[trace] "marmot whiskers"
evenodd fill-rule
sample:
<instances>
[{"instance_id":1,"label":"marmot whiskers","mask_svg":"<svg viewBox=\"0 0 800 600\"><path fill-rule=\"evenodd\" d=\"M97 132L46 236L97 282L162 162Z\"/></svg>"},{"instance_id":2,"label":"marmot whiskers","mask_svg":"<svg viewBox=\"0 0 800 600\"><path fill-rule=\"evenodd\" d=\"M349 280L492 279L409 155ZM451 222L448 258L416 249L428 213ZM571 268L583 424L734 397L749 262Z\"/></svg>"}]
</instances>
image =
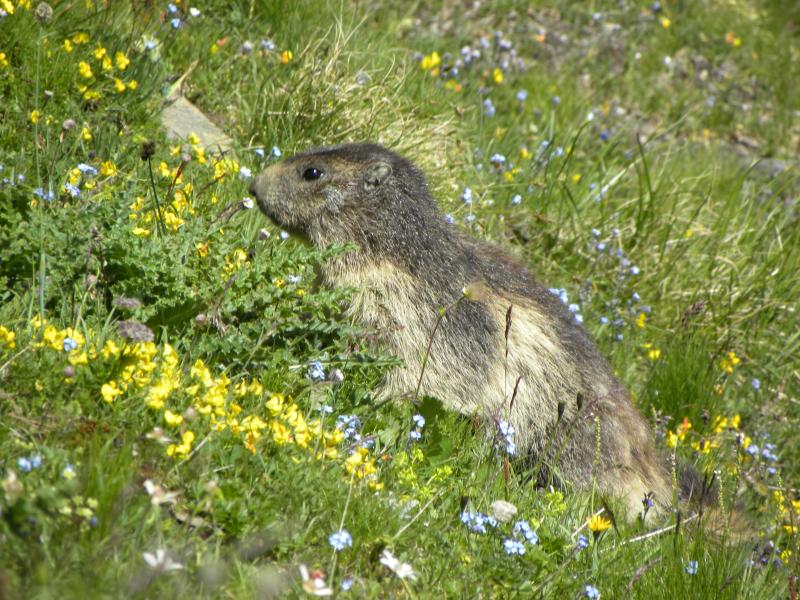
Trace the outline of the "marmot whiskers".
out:
<instances>
[{"instance_id":1,"label":"marmot whiskers","mask_svg":"<svg viewBox=\"0 0 800 600\"><path fill-rule=\"evenodd\" d=\"M322 269L326 285L358 287L349 311L363 324L378 331L385 348L405 360L405 367L390 371L383 384L382 395L404 395L417 387L427 346L441 307L451 306L433 338L420 392L437 398L454 411L508 422L515 428L518 453L548 465L549 473L583 488L592 484L595 459L599 460L597 480L602 493L623 498L629 519L642 512L644 497L655 499L657 513L671 504L672 488L666 462L655 449L650 428L583 328L559 300L517 262L493 246L464 237L444 219L428 189L422 172L410 161L376 144L360 143L323 148L289 158L261 172L250 188L262 211L284 229L303 236L320 249L334 243L353 243L358 249L335 258ZM464 288L479 282L488 292L481 297L462 297ZM601 446L598 457L595 450L597 427ZM513 307L506 340L506 314ZM513 405L510 393L519 379Z\"/></svg>"}]
</instances>

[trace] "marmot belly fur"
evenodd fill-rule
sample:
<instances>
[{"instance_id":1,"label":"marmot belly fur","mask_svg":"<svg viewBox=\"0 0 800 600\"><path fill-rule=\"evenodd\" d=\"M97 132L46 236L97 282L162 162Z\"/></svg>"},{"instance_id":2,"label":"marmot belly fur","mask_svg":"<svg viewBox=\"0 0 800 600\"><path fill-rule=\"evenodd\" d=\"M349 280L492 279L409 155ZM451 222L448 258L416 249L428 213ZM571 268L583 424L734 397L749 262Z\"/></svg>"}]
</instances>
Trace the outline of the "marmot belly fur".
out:
<instances>
[{"instance_id":1,"label":"marmot belly fur","mask_svg":"<svg viewBox=\"0 0 800 600\"><path fill-rule=\"evenodd\" d=\"M441 307L451 306L433 338L420 392L440 399L446 406L467 415L479 415L497 422L504 419L514 427L518 453L549 465L550 472L580 488L592 485L597 426L601 437L597 478L601 493L622 498L630 519L641 513L645 494L653 497L658 513L672 503L672 488L666 462L655 449L650 428L590 338L557 297L536 281L529 271L494 246L466 238L444 219L427 187L423 173L408 160L378 145L362 143L323 148L298 155L268 168L255 179L250 189L263 212L280 226L322 248L334 243L353 243L358 249L328 262L322 274L327 285L359 288L349 310L363 325L377 330L386 349L404 359L405 367L390 371L380 392L387 396L403 396L417 388L425 352ZM480 297L461 299L465 287L478 283L489 292ZM506 342L506 313L513 306L510 328ZM513 404L510 394L519 379Z\"/></svg>"}]
</instances>

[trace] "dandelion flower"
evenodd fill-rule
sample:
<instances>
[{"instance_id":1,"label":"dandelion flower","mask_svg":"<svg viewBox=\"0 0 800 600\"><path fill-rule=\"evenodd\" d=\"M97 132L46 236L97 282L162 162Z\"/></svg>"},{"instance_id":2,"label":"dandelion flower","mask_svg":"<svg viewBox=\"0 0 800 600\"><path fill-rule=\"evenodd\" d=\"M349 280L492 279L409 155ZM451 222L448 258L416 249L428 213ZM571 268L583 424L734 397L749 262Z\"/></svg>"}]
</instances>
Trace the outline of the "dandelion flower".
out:
<instances>
[{"instance_id":1,"label":"dandelion flower","mask_svg":"<svg viewBox=\"0 0 800 600\"><path fill-rule=\"evenodd\" d=\"M609 529L612 524L610 520L606 518L599 514L595 514L589 519L587 523L589 529L596 535L598 535L603 532Z\"/></svg>"}]
</instances>

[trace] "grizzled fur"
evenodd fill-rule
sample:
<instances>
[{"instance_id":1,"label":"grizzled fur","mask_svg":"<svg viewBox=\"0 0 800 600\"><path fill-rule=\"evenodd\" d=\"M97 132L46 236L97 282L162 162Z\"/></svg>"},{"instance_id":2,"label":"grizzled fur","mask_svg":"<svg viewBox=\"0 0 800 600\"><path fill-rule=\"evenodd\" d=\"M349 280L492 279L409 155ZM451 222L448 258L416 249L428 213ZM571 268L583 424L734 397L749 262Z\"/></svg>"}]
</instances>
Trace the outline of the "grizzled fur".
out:
<instances>
[{"instance_id":1,"label":"grizzled fur","mask_svg":"<svg viewBox=\"0 0 800 600\"><path fill-rule=\"evenodd\" d=\"M428 190L423 174L408 160L375 144L351 144L313 150L269 167L257 177L250 188L262 211L280 226L302 236L321 249L333 243L354 243L359 249L328 262L322 274L327 285L359 287L349 311L356 320L378 331L386 348L404 359L406 367L389 373L381 390L384 396L400 396L416 389L425 350L440 308L458 301L465 287L480 281L489 294L457 302L444 318L432 344L420 392L440 398L448 407L468 415L478 414L495 421L505 419L515 427L518 450L532 460L544 459L552 474L583 488L592 485L597 422L600 430L598 480L602 493L623 498L629 518L641 512L644 495L652 492L658 513L671 503L672 491L666 464L655 452L650 428L589 337L557 297L536 281L529 271L494 246L463 237L454 226L447 224ZM504 338L508 306L513 307L508 341ZM510 397L518 378L520 383L513 404Z\"/></svg>"}]
</instances>

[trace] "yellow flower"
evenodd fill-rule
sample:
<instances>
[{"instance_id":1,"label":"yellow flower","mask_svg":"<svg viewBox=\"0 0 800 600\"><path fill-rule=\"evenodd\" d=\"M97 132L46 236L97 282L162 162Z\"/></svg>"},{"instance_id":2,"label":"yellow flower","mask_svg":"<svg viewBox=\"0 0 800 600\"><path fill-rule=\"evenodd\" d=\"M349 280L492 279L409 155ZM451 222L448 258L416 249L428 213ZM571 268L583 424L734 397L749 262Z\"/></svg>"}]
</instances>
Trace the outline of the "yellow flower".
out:
<instances>
[{"instance_id":1,"label":"yellow flower","mask_svg":"<svg viewBox=\"0 0 800 600\"><path fill-rule=\"evenodd\" d=\"M287 64L292 60L293 56L293 54L291 50L284 50L280 55L280 60L281 64Z\"/></svg>"},{"instance_id":2,"label":"yellow flower","mask_svg":"<svg viewBox=\"0 0 800 600\"><path fill-rule=\"evenodd\" d=\"M503 73L501 69L497 67L495 67L492 74L492 78L494 82L496 85L500 85L504 81L504 77Z\"/></svg>"},{"instance_id":3,"label":"yellow flower","mask_svg":"<svg viewBox=\"0 0 800 600\"><path fill-rule=\"evenodd\" d=\"M88 63L84 61L80 61L78 65L79 72L82 77L89 79L93 77L93 73L91 67Z\"/></svg>"},{"instance_id":4,"label":"yellow flower","mask_svg":"<svg viewBox=\"0 0 800 600\"><path fill-rule=\"evenodd\" d=\"M118 78L114 78L114 82L115 88L118 93L122 93L126 90L126 86L124 82Z\"/></svg>"},{"instance_id":5,"label":"yellow flower","mask_svg":"<svg viewBox=\"0 0 800 600\"><path fill-rule=\"evenodd\" d=\"M171 444L167 447L166 452L168 456L185 457L191 452L192 446L195 439L195 434L191 431L187 431L182 434L182 443L178 445L175 444Z\"/></svg>"},{"instance_id":6,"label":"yellow flower","mask_svg":"<svg viewBox=\"0 0 800 600\"><path fill-rule=\"evenodd\" d=\"M651 361L655 361L659 359L661 355L661 350L656 348L655 348L648 351L648 357Z\"/></svg>"},{"instance_id":7,"label":"yellow flower","mask_svg":"<svg viewBox=\"0 0 800 600\"><path fill-rule=\"evenodd\" d=\"M94 56L97 60L100 60L106 56L107 52L105 48L101 46L98 45L94 51L92 52Z\"/></svg>"},{"instance_id":8,"label":"yellow flower","mask_svg":"<svg viewBox=\"0 0 800 600\"><path fill-rule=\"evenodd\" d=\"M577 184L581 181L582 177L581 173L577 173L572 175L571 180L573 184Z\"/></svg>"},{"instance_id":9,"label":"yellow flower","mask_svg":"<svg viewBox=\"0 0 800 600\"><path fill-rule=\"evenodd\" d=\"M606 518L599 514L596 514L587 520L587 526L596 536L603 532L609 529L612 524L610 520Z\"/></svg>"},{"instance_id":10,"label":"yellow flower","mask_svg":"<svg viewBox=\"0 0 800 600\"><path fill-rule=\"evenodd\" d=\"M282 412L284 407L284 396L281 394L273 394L267 402L266 405L267 408L273 416L276 416Z\"/></svg>"},{"instance_id":11,"label":"yellow flower","mask_svg":"<svg viewBox=\"0 0 800 600\"><path fill-rule=\"evenodd\" d=\"M635 322L637 327L640 328L644 328L646 324L647 317L646 313L642 312L637 317Z\"/></svg>"},{"instance_id":12,"label":"yellow flower","mask_svg":"<svg viewBox=\"0 0 800 600\"><path fill-rule=\"evenodd\" d=\"M670 430L666 431L666 442L668 447L673 448L677 446L679 440L679 436L675 433Z\"/></svg>"},{"instance_id":13,"label":"yellow flower","mask_svg":"<svg viewBox=\"0 0 800 600\"><path fill-rule=\"evenodd\" d=\"M424 56L420 63L421 68L426 71L428 71L440 65L441 61L441 57L436 50L429 55Z\"/></svg>"},{"instance_id":14,"label":"yellow flower","mask_svg":"<svg viewBox=\"0 0 800 600\"><path fill-rule=\"evenodd\" d=\"M722 370L729 374L732 374L734 370L734 367L738 365L741 361L733 351L729 351L727 357L722 360L720 364Z\"/></svg>"},{"instance_id":15,"label":"yellow flower","mask_svg":"<svg viewBox=\"0 0 800 600\"><path fill-rule=\"evenodd\" d=\"M8 67L9 63L7 59L7 55L3 52L0 52L0 67Z\"/></svg>"},{"instance_id":16,"label":"yellow flower","mask_svg":"<svg viewBox=\"0 0 800 600\"><path fill-rule=\"evenodd\" d=\"M115 398L123 393L123 391L117 387L116 381L111 381L105 384L101 388L101 394L103 398L107 403L111 403Z\"/></svg>"},{"instance_id":17,"label":"yellow flower","mask_svg":"<svg viewBox=\"0 0 800 600\"><path fill-rule=\"evenodd\" d=\"M87 126L83 126L81 133L81 136L84 141L89 141L93 139L93 137L90 130Z\"/></svg>"},{"instance_id":18,"label":"yellow flower","mask_svg":"<svg viewBox=\"0 0 800 600\"><path fill-rule=\"evenodd\" d=\"M72 42L76 44L81 44L85 43L89 41L89 37L88 34L82 32L80 33L76 33L72 38Z\"/></svg>"},{"instance_id":19,"label":"yellow flower","mask_svg":"<svg viewBox=\"0 0 800 600\"><path fill-rule=\"evenodd\" d=\"M3 326L0 326L0 341L9 349L14 349L16 346L16 333L10 330Z\"/></svg>"},{"instance_id":20,"label":"yellow flower","mask_svg":"<svg viewBox=\"0 0 800 600\"><path fill-rule=\"evenodd\" d=\"M180 425L183 421L183 416L179 414L174 413L167 409L164 413L164 417L165 421L168 426L173 427Z\"/></svg>"},{"instance_id":21,"label":"yellow flower","mask_svg":"<svg viewBox=\"0 0 800 600\"><path fill-rule=\"evenodd\" d=\"M166 226L174 232L178 230L184 223L184 220L179 217L172 211L167 211L164 215L164 222Z\"/></svg>"},{"instance_id":22,"label":"yellow flower","mask_svg":"<svg viewBox=\"0 0 800 600\"><path fill-rule=\"evenodd\" d=\"M671 25L671 21L670 19L666 17L662 17L661 22L660 20L661 25L664 29L668 29Z\"/></svg>"},{"instance_id":23,"label":"yellow flower","mask_svg":"<svg viewBox=\"0 0 800 600\"><path fill-rule=\"evenodd\" d=\"M273 421L271 425L272 435L273 439L277 444L282 445L291 442L291 435L289 429L284 426L283 424Z\"/></svg>"},{"instance_id":24,"label":"yellow flower","mask_svg":"<svg viewBox=\"0 0 800 600\"><path fill-rule=\"evenodd\" d=\"M31 123L36 124L40 120L41 114L39 110L34 110L30 112L29 118Z\"/></svg>"},{"instance_id":25,"label":"yellow flower","mask_svg":"<svg viewBox=\"0 0 800 600\"><path fill-rule=\"evenodd\" d=\"M118 170L115 164L111 161L106 161L101 163L100 168L101 174L108 177L113 177L118 174Z\"/></svg>"},{"instance_id":26,"label":"yellow flower","mask_svg":"<svg viewBox=\"0 0 800 600\"><path fill-rule=\"evenodd\" d=\"M10 0L0 0L0 6L4 11L10 15L15 13L14 12L15 8L13 4Z\"/></svg>"},{"instance_id":27,"label":"yellow flower","mask_svg":"<svg viewBox=\"0 0 800 600\"><path fill-rule=\"evenodd\" d=\"M123 71L128 67L131 61L124 53L120 52L116 52L114 58L116 64L119 69Z\"/></svg>"},{"instance_id":28,"label":"yellow flower","mask_svg":"<svg viewBox=\"0 0 800 600\"><path fill-rule=\"evenodd\" d=\"M86 351L80 352L73 351L70 353L69 362L74 366L88 364L88 356Z\"/></svg>"},{"instance_id":29,"label":"yellow flower","mask_svg":"<svg viewBox=\"0 0 800 600\"><path fill-rule=\"evenodd\" d=\"M138 86L138 84L136 80L130 80L127 84L128 89L132 90L136 90Z\"/></svg>"},{"instance_id":30,"label":"yellow flower","mask_svg":"<svg viewBox=\"0 0 800 600\"><path fill-rule=\"evenodd\" d=\"M113 70L113 64L110 58L111 57L105 56L102 60L102 67L104 71L109 71Z\"/></svg>"},{"instance_id":31,"label":"yellow flower","mask_svg":"<svg viewBox=\"0 0 800 600\"><path fill-rule=\"evenodd\" d=\"M725 41L726 43L733 46L737 48L742 45L742 39L735 35L734 31L730 31L726 34Z\"/></svg>"},{"instance_id":32,"label":"yellow flower","mask_svg":"<svg viewBox=\"0 0 800 600\"><path fill-rule=\"evenodd\" d=\"M150 236L151 232L150 229L140 227L136 227L132 229L132 232L135 236L140 237L146 237Z\"/></svg>"}]
</instances>

